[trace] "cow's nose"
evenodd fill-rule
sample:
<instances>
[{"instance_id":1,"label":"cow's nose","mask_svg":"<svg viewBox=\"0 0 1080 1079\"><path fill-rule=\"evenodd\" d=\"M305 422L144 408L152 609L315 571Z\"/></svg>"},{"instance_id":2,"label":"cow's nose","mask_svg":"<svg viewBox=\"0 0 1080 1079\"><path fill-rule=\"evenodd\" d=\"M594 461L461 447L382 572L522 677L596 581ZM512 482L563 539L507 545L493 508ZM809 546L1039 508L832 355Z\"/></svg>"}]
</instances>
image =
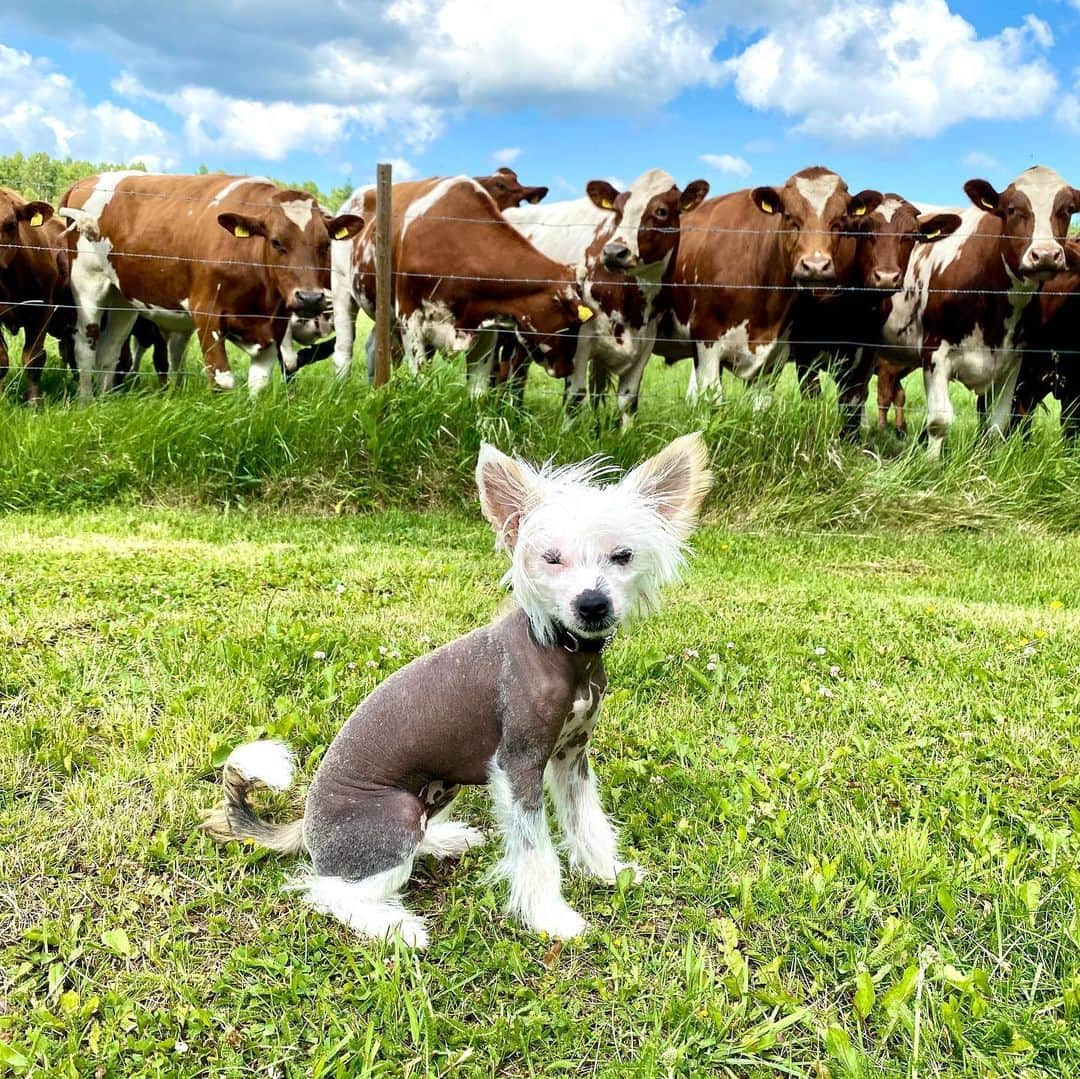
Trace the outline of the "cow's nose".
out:
<instances>
[{"instance_id":1,"label":"cow's nose","mask_svg":"<svg viewBox=\"0 0 1080 1079\"><path fill-rule=\"evenodd\" d=\"M609 270L618 270L628 268L633 263L633 254L625 243L608 243L603 247L602 258L605 265Z\"/></svg>"},{"instance_id":2,"label":"cow's nose","mask_svg":"<svg viewBox=\"0 0 1080 1079\"><path fill-rule=\"evenodd\" d=\"M1024 260L1024 268L1035 271L1064 271L1066 264L1065 252L1061 244L1033 244L1029 247Z\"/></svg>"},{"instance_id":3,"label":"cow's nose","mask_svg":"<svg viewBox=\"0 0 1080 1079\"><path fill-rule=\"evenodd\" d=\"M873 276L873 283L876 288L896 290L900 287L901 281L901 275L899 270L890 270L876 269Z\"/></svg>"},{"instance_id":4,"label":"cow's nose","mask_svg":"<svg viewBox=\"0 0 1080 1079\"><path fill-rule=\"evenodd\" d=\"M835 270L832 257L823 253L817 253L809 256L803 256L796 265L794 274L797 279L810 280L831 280L835 278Z\"/></svg>"},{"instance_id":5,"label":"cow's nose","mask_svg":"<svg viewBox=\"0 0 1080 1079\"><path fill-rule=\"evenodd\" d=\"M293 297L293 308L298 314L317 315L322 311L327 295L322 291L295 290Z\"/></svg>"},{"instance_id":6,"label":"cow's nose","mask_svg":"<svg viewBox=\"0 0 1080 1079\"><path fill-rule=\"evenodd\" d=\"M610 619L612 611L611 602L607 594L599 589L587 589L578 595L574 603L576 613L585 625L593 626L601 625Z\"/></svg>"}]
</instances>

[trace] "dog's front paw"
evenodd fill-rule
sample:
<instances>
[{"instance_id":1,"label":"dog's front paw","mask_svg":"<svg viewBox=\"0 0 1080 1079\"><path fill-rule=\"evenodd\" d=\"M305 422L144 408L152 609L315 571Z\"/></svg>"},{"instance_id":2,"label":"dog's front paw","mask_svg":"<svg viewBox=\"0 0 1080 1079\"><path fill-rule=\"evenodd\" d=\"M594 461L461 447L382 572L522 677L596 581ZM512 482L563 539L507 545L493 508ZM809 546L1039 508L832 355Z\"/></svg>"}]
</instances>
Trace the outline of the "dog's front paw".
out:
<instances>
[{"instance_id":1,"label":"dog's front paw","mask_svg":"<svg viewBox=\"0 0 1080 1079\"><path fill-rule=\"evenodd\" d=\"M627 870L631 871L632 875L630 879L632 883L637 884L641 883L645 877L645 872L637 863L631 862L615 862L615 874L612 883L616 883L620 874Z\"/></svg>"},{"instance_id":2,"label":"dog's front paw","mask_svg":"<svg viewBox=\"0 0 1080 1079\"><path fill-rule=\"evenodd\" d=\"M558 904L552 904L540 910L534 910L528 921L529 928L536 932L543 932L553 937L565 940L583 935L587 929L587 921L563 901Z\"/></svg>"}]
</instances>

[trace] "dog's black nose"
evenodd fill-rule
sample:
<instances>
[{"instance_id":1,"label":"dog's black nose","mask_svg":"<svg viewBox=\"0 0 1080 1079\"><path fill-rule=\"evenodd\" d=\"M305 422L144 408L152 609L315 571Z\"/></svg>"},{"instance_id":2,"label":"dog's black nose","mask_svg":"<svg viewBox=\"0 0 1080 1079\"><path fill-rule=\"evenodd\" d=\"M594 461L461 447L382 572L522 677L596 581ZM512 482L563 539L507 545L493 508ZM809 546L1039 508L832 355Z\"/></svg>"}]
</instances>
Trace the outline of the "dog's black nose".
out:
<instances>
[{"instance_id":1,"label":"dog's black nose","mask_svg":"<svg viewBox=\"0 0 1080 1079\"><path fill-rule=\"evenodd\" d=\"M578 615L585 623L601 623L610 618L612 607L609 597L602 591L598 589L589 589L579 594L575 601L575 608Z\"/></svg>"}]
</instances>

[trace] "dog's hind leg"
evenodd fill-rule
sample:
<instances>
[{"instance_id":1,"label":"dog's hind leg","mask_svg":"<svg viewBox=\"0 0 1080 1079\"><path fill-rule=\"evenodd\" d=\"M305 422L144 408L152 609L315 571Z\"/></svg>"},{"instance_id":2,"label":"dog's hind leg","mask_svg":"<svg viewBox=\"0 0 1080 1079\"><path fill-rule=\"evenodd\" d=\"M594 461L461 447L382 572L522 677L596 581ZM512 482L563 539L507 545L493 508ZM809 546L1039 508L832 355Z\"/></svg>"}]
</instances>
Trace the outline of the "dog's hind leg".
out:
<instances>
[{"instance_id":1,"label":"dog's hind leg","mask_svg":"<svg viewBox=\"0 0 1080 1079\"><path fill-rule=\"evenodd\" d=\"M333 916L363 937L380 939L396 935L406 944L423 948L429 940L423 919L407 910L399 895L407 881L427 824L423 802L410 792L390 788L358 795L354 792L320 792L313 787L305 816L305 843L312 856L313 872L288 885L319 911Z\"/></svg>"},{"instance_id":2,"label":"dog's hind leg","mask_svg":"<svg viewBox=\"0 0 1080 1079\"><path fill-rule=\"evenodd\" d=\"M417 855L427 855L437 859L458 858L468 849L483 844L486 837L482 831L457 821L446 820L442 817L449 809L460 788L456 785L448 785L435 779L418 793L428 811L427 827L417 849Z\"/></svg>"},{"instance_id":3,"label":"dog's hind leg","mask_svg":"<svg viewBox=\"0 0 1080 1079\"><path fill-rule=\"evenodd\" d=\"M635 880L641 880L641 870L631 863L621 862L617 856L617 836L600 803L596 778L589 762L587 746L582 746L573 751L560 751L550 760L546 774L557 817L564 833L565 845L571 870L585 874L607 883L614 883L620 871L630 867L634 872Z\"/></svg>"}]
</instances>

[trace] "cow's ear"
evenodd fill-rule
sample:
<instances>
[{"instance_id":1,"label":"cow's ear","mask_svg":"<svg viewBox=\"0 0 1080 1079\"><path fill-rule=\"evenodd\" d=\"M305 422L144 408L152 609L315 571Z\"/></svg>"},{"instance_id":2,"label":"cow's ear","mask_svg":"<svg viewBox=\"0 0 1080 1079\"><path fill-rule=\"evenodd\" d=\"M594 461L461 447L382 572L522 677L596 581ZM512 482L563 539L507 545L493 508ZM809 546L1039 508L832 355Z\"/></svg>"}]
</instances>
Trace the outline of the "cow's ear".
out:
<instances>
[{"instance_id":1,"label":"cow's ear","mask_svg":"<svg viewBox=\"0 0 1080 1079\"><path fill-rule=\"evenodd\" d=\"M496 169L496 174L501 175L516 183L519 181L516 173L513 169L503 166Z\"/></svg>"},{"instance_id":2,"label":"cow's ear","mask_svg":"<svg viewBox=\"0 0 1080 1079\"><path fill-rule=\"evenodd\" d=\"M1074 188L1070 188L1071 197L1069 205L1070 216L1072 214L1080 213L1080 190Z\"/></svg>"},{"instance_id":3,"label":"cow's ear","mask_svg":"<svg viewBox=\"0 0 1080 1079\"><path fill-rule=\"evenodd\" d=\"M218 215L218 223L228 232L236 238L245 239L254 236L265 236L265 227L259 218L229 212L225 212Z\"/></svg>"},{"instance_id":4,"label":"cow's ear","mask_svg":"<svg viewBox=\"0 0 1080 1079\"><path fill-rule=\"evenodd\" d=\"M783 211L783 203L780 195L774 188L762 186L752 189L751 198L758 209L767 214L775 214Z\"/></svg>"},{"instance_id":5,"label":"cow's ear","mask_svg":"<svg viewBox=\"0 0 1080 1079\"><path fill-rule=\"evenodd\" d=\"M860 218L869 216L880 206L884 199L883 193L873 189L866 189L851 197L849 202L848 213L851 217Z\"/></svg>"},{"instance_id":6,"label":"cow's ear","mask_svg":"<svg viewBox=\"0 0 1080 1079\"><path fill-rule=\"evenodd\" d=\"M1068 268L1074 271L1080 270L1080 242L1067 240L1064 244L1065 255Z\"/></svg>"},{"instance_id":7,"label":"cow's ear","mask_svg":"<svg viewBox=\"0 0 1080 1079\"><path fill-rule=\"evenodd\" d=\"M615 204L619 194L612 184L603 180L590 180L586 186L586 191L589 198L598 208L610 211L615 209Z\"/></svg>"},{"instance_id":8,"label":"cow's ear","mask_svg":"<svg viewBox=\"0 0 1080 1079\"><path fill-rule=\"evenodd\" d=\"M350 239L357 235L363 227L364 223L363 217L353 214L343 214L328 220L327 227L330 237L334 240L345 240Z\"/></svg>"},{"instance_id":9,"label":"cow's ear","mask_svg":"<svg viewBox=\"0 0 1080 1079\"><path fill-rule=\"evenodd\" d=\"M549 189L545 186L540 187L526 188L525 200L531 204L536 204L542 201L548 193Z\"/></svg>"},{"instance_id":10,"label":"cow's ear","mask_svg":"<svg viewBox=\"0 0 1080 1079\"><path fill-rule=\"evenodd\" d=\"M962 219L958 214L950 213L939 213L926 218L920 218L918 227L919 233L917 239L921 242L935 242L952 234L961 226Z\"/></svg>"},{"instance_id":11,"label":"cow's ear","mask_svg":"<svg viewBox=\"0 0 1080 1079\"><path fill-rule=\"evenodd\" d=\"M988 181L978 178L967 181L964 185L964 191L975 206L979 209L996 214L999 210L1000 195Z\"/></svg>"},{"instance_id":12,"label":"cow's ear","mask_svg":"<svg viewBox=\"0 0 1080 1079\"><path fill-rule=\"evenodd\" d=\"M30 226L35 228L39 227L52 217L54 212L52 207L49 203L41 201L35 201L28 203L19 210L18 215L19 219L28 222Z\"/></svg>"},{"instance_id":13,"label":"cow's ear","mask_svg":"<svg viewBox=\"0 0 1080 1079\"><path fill-rule=\"evenodd\" d=\"M699 206L709 193L709 183L700 178L688 184L681 193L679 201L679 208L681 213L689 212Z\"/></svg>"}]
</instances>

